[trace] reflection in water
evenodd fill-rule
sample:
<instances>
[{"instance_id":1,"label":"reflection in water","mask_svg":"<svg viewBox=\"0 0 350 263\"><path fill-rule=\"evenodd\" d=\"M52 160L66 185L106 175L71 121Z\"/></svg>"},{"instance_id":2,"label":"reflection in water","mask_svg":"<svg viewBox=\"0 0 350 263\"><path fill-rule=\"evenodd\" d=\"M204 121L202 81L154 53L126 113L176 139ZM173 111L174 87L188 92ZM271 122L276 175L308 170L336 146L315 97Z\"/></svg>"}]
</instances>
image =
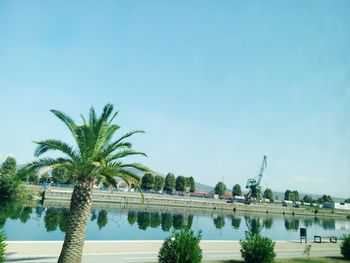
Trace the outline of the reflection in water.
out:
<instances>
[{"instance_id":1,"label":"reflection in water","mask_svg":"<svg viewBox=\"0 0 350 263\"><path fill-rule=\"evenodd\" d=\"M227 233L231 231L243 231L247 230L251 233L259 234L265 228L270 235L276 237L280 236L278 233L282 228L284 233L287 231L298 231L300 227L311 227L331 231L339 231L338 225L344 221L328 218L303 218L299 219L296 217L273 217L269 214L255 215L246 214L244 217L245 223L241 224L243 216L238 213L231 214L227 214L216 211L217 214L211 218L206 214L196 216L196 224L195 228L202 228L213 236L212 231L220 230L224 238L232 238ZM26 206L20 203L12 203L0 202L0 229L5 227L9 233L16 233L10 229L35 220L42 223L37 225L43 227L52 235L54 231L58 231L65 232L67 228L69 208L47 208L40 206L34 208ZM120 213L120 209L116 211L122 216L125 214L124 220L117 221L120 223L124 221L126 226L132 228L132 231L146 230L152 231L151 235L157 236L160 231L154 231L154 229L160 229L165 232L182 229L186 227L192 227L194 216L190 211L184 212L159 212L155 210L145 210L127 211ZM115 220L113 220L114 211L109 211L101 209L92 209L90 217L90 224L96 224L103 237L108 224L112 224ZM341 231L349 230L350 224L345 224ZM226 224L225 218L231 219L231 224ZM9 219L13 219L7 224ZM295 233L290 234L295 235Z\"/></svg>"},{"instance_id":2,"label":"reflection in water","mask_svg":"<svg viewBox=\"0 0 350 263\"><path fill-rule=\"evenodd\" d=\"M97 217L97 224L100 230L105 226L106 226L108 222L108 218L107 216L108 214L106 210L100 210Z\"/></svg>"},{"instance_id":3,"label":"reflection in water","mask_svg":"<svg viewBox=\"0 0 350 263\"><path fill-rule=\"evenodd\" d=\"M162 230L166 232L170 231L170 230L172 226L172 221L173 223L172 217L170 213L161 213L161 226Z\"/></svg>"},{"instance_id":4,"label":"reflection in water","mask_svg":"<svg viewBox=\"0 0 350 263\"><path fill-rule=\"evenodd\" d=\"M46 209L42 206L39 206L35 208L35 214L37 218L41 218L42 215L45 210Z\"/></svg>"},{"instance_id":5,"label":"reflection in water","mask_svg":"<svg viewBox=\"0 0 350 263\"><path fill-rule=\"evenodd\" d=\"M45 227L47 231L48 232L55 231L59 226L59 229L63 232L65 232L67 228L68 218L68 213L69 213L68 209L62 208L48 208L46 211L44 218Z\"/></svg>"},{"instance_id":6,"label":"reflection in water","mask_svg":"<svg viewBox=\"0 0 350 263\"><path fill-rule=\"evenodd\" d=\"M192 214L188 215L187 223L188 221L187 227L191 228L193 223L194 216L195 215Z\"/></svg>"},{"instance_id":7,"label":"reflection in water","mask_svg":"<svg viewBox=\"0 0 350 263\"><path fill-rule=\"evenodd\" d=\"M175 215L173 215L173 227L175 230L179 230L182 229L183 223L183 215L179 214Z\"/></svg>"},{"instance_id":8,"label":"reflection in water","mask_svg":"<svg viewBox=\"0 0 350 263\"><path fill-rule=\"evenodd\" d=\"M232 219L232 223L231 223L234 229L239 229L240 227L241 221L241 217L233 216L230 218Z\"/></svg>"},{"instance_id":9,"label":"reflection in water","mask_svg":"<svg viewBox=\"0 0 350 263\"><path fill-rule=\"evenodd\" d=\"M311 218L305 218L303 221L305 227L311 227L313 223L313 219Z\"/></svg>"},{"instance_id":10,"label":"reflection in water","mask_svg":"<svg viewBox=\"0 0 350 263\"><path fill-rule=\"evenodd\" d=\"M137 220L138 226L140 230L146 230L150 225L150 214L149 212L145 212L141 211L142 212L138 212L137 216Z\"/></svg>"},{"instance_id":11,"label":"reflection in water","mask_svg":"<svg viewBox=\"0 0 350 263\"><path fill-rule=\"evenodd\" d=\"M22 222L20 223L25 223L30 219L33 209L30 207L24 207L20 213L19 216L19 220Z\"/></svg>"},{"instance_id":12,"label":"reflection in water","mask_svg":"<svg viewBox=\"0 0 350 263\"><path fill-rule=\"evenodd\" d=\"M216 228L219 229L223 228L225 225L225 220L223 216L217 216L213 218L213 221Z\"/></svg>"},{"instance_id":13,"label":"reflection in water","mask_svg":"<svg viewBox=\"0 0 350 263\"><path fill-rule=\"evenodd\" d=\"M20 218L21 222L23 223L27 222L27 220L31 217L28 218L28 214L30 207L29 209L25 207L19 202L1 200L0 205L0 228L3 228L6 223L8 217L9 218L15 220Z\"/></svg>"},{"instance_id":14,"label":"reflection in water","mask_svg":"<svg viewBox=\"0 0 350 263\"><path fill-rule=\"evenodd\" d=\"M335 228L335 220L331 218L325 218L323 219L323 223L322 225L325 230L334 230Z\"/></svg>"},{"instance_id":15,"label":"reflection in water","mask_svg":"<svg viewBox=\"0 0 350 263\"><path fill-rule=\"evenodd\" d=\"M300 228L299 227L300 220L295 218L285 218L285 227L287 231L291 230L296 231Z\"/></svg>"},{"instance_id":16,"label":"reflection in water","mask_svg":"<svg viewBox=\"0 0 350 263\"><path fill-rule=\"evenodd\" d=\"M273 224L273 219L272 217L269 217L265 218L263 223L265 228L267 229L271 229L271 228Z\"/></svg>"},{"instance_id":17,"label":"reflection in water","mask_svg":"<svg viewBox=\"0 0 350 263\"><path fill-rule=\"evenodd\" d=\"M321 225L320 220L318 217L314 217L314 223L317 225Z\"/></svg>"},{"instance_id":18,"label":"reflection in water","mask_svg":"<svg viewBox=\"0 0 350 263\"><path fill-rule=\"evenodd\" d=\"M252 234L260 234L261 231L264 226L264 224L261 219L262 218L256 217L252 217L244 216L245 220L248 231L249 232Z\"/></svg>"},{"instance_id":19,"label":"reflection in water","mask_svg":"<svg viewBox=\"0 0 350 263\"><path fill-rule=\"evenodd\" d=\"M137 213L134 211L128 211L128 214L127 219L129 224L132 225L136 223L137 219Z\"/></svg>"},{"instance_id":20,"label":"reflection in water","mask_svg":"<svg viewBox=\"0 0 350 263\"><path fill-rule=\"evenodd\" d=\"M92 221L92 222L97 219L96 211L94 209L91 213L90 221Z\"/></svg>"},{"instance_id":21,"label":"reflection in water","mask_svg":"<svg viewBox=\"0 0 350 263\"><path fill-rule=\"evenodd\" d=\"M150 221L150 226L153 228L158 228L160 226L161 222L161 218L159 213L157 212L152 212L151 215L150 219L151 223Z\"/></svg>"}]
</instances>

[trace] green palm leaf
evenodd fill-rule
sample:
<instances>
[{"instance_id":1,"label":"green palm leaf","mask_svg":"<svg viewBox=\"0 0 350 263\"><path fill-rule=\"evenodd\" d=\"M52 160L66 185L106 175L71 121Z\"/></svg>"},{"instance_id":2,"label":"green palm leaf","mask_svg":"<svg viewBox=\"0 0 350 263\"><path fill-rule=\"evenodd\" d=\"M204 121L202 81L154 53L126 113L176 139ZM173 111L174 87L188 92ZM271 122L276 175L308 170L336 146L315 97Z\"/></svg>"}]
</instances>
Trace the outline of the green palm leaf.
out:
<instances>
[{"instance_id":1,"label":"green palm leaf","mask_svg":"<svg viewBox=\"0 0 350 263\"><path fill-rule=\"evenodd\" d=\"M56 150L60 151L64 153L73 159L77 161L79 161L79 157L74 148L63 142L58 140L50 139L48 140L40 141L34 143L38 144L37 148L35 150L34 154L37 158L38 157L48 151L56 151Z\"/></svg>"}]
</instances>

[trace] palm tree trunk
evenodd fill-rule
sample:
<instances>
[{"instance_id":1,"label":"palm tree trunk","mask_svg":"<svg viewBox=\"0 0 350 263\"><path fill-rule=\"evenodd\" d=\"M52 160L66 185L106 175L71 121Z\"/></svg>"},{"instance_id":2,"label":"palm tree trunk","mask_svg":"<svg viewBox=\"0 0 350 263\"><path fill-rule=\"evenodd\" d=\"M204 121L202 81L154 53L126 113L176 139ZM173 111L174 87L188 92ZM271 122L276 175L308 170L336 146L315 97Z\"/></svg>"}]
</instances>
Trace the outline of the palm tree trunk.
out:
<instances>
[{"instance_id":1,"label":"palm tree trunk","mask_svg":"<svg viewBox=\"0 0 350 263\"><path fill-rule=\"evenodd\" d=\"M82 258L83 246L84 245L87 222L90 212L92 196L93 184L91 181L87 181L83 182L77 182L74 188L71 200L69 218L68 225L63 245L58 261L58 263L80 263Z\"/></svg>"}]
</instances>

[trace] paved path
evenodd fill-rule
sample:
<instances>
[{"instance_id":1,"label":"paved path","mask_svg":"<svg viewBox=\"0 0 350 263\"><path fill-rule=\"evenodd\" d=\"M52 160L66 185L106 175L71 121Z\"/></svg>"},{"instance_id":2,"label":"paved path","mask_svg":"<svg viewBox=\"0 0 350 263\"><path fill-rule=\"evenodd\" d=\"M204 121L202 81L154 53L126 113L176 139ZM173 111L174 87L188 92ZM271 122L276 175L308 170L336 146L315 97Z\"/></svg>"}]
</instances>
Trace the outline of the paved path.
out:
<instances>
[{"instance_id":1,"label":"paved path","mask_svg":"<svg viewBox=\"0 0 350 263\"><path fill-rule=\"evenodd\" d=\"M159 249L163 241L86 241L83 254L83 263L136 262L156 262ZM44 263L56 262L63 242L55 241L9 241L7 249L7 260L4 262L11 262ZM201 247L203 250L203 260L216 260L241 259L239 241L201 241ZM302 257L305 245L295 241L277 241L275 247L275 251L278 258ZM312 245L311 252L311 256L340 256L339 244L329 243L308 243Z\"/></svg>"}]
</instances>

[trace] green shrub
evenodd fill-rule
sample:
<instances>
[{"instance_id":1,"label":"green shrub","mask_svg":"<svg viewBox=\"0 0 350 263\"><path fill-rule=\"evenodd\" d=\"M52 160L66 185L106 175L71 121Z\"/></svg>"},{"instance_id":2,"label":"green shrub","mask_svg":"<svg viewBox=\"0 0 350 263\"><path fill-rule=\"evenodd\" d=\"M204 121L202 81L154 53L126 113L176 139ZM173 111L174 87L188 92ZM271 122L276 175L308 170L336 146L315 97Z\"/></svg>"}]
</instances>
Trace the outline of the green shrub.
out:
<instances>
[{"instance_id":1,"label":"green shrub","mask_svg":"<svg viewBox=\"0 0 350 263\"><path fill-rule=\"evenodd\" d=\"M13 176L9 174L5 174L1 176L0 177L0 198L5 199L10 199L14 197L17 193L18 185L20 184L18 180Z\"/></svg>"},{"instance_id":2,"label":"green shrub","mask_svg":"<svg viewBox=\"0 0 350 263\"><path fill-rule=\"evenodd\" d=\"M264 263L268 263L273 262L273 260L276 255L274 251L274 247L275 243L267 237L263 237L258 234L249 234L246 240L242 240L240 241L241 247L241 254L244 260L244 262L249 263L257 263L255 262Z\"/></svg>"},{"instance_id":3,"label":"green shrub","mask_svg":"<svg viewBox=\"0 0 350 263\"><path fill-rule=\"evenodd\" d=\"M0 233L0 263L4 262L5 258L6 245L5 241L6 237L5 235L1 230Z\"/></svg>"},{"instance_id":4,"label":"green shrub","mask_svg":"<svg viewBox=\"0 0 350 263\"><path fill-rule=\"evenodd\" d=\"M343 239L343 240L340 246L341 250L341 254L343 255L345 259L350 259L350 235L344 235L342 239Z\"/></svg>"},{"instance_id":5,"label":"green shrub","mask_svg":"<svg viewBox=\"0 0 350 263\"><path fill-rule=\"evenodd\" d=\"M188 228L176 232L174 231L171 236L166 238L159 252L158 258L160 263L197 263L201 262L202 256L202 251L199 245L201 238L201 231L195 236L193 231Z\"/></svg>"}]
</instances>

